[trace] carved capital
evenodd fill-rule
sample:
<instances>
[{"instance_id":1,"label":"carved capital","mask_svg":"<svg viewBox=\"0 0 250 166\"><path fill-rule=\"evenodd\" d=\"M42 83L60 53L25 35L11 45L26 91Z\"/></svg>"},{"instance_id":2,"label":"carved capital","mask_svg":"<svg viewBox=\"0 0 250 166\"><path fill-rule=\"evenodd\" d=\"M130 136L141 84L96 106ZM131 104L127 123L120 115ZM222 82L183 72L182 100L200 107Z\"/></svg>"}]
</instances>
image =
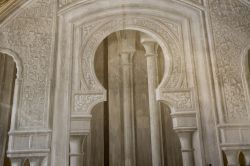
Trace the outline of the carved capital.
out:
<instances>
[{"instance_id":1,"label":"carved capital","mask_svg":"<svg viewBox=\"0 0 250 166\"><path fill-rule=\"evenodd\" d=\"M22 166L23 160L23 158L10 158L11 164L13 166Z\"/></svg>"},{"instance_id":2,"label":"carved capital","mask_svg":"<svg viewBox=\"0 0 250 166\"><path fill-rule=\"evenodd\" d=\"M157 42L151 37L148 35L144 33L141 33L141 43L144 47L146 52L145 56L156 56L158 55L157 51L159 46Z\"/></svg>"},{"instance_id":3,"label":"carved capital","mask_svg":"<svg viewBox=\"0 0 250 166\"><path fill-rule=\"evenodd\" d=\"M226 155L228 163L228 166L238 166L238 155L239 151L238 150L230 149L225 149L224 151Z\"/></svg>"},{"instance_id":4,"label":"carved capital","mask_svg":"<svg viewBox=\"0 0 250 166\"><path fill-rule=\"evenodd\" d=\"M30 159L29 157L30 165L31 166L40 166L42 159L41 157L31 157Z\"/></svg>"}]
</instances>

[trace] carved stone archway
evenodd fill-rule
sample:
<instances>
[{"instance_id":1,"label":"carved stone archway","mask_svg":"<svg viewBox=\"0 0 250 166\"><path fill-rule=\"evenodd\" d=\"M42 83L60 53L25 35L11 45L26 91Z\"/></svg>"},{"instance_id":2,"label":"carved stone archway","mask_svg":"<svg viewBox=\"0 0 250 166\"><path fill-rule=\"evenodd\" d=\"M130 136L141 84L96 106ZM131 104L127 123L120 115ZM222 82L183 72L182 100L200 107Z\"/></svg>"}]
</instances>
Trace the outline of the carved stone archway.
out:
<instances>
[{"instance_id":1,"label":"carved stone archway","mask_svg":"<svg viewBox=\"0 0 250 166\"><path fill-rule=\"evenodd\" d=\"M6 111L5 109L0 111L7 112L9 112L10 113L0 114L7 119L3 121L1 125L3 125L2 127L4 128L4 135L8 133L6 132L9 132L8 149L8 157L11 157L11 155L13 148L13 142L12 135L15 129L16 129L16 125L17 111L19 103L20 89L22 83L23 75L23 68L21 60L17 53L9 49L5 48L0 48L0 53L8 56L12 58L13 62L15 64L14 68L16 68L16 72L14 77L12 81L8 80L9 81L8 84L10 84L14 85L12 90L9 89L9 90L5 89L5 91L7 90L7 93L2 92L2 94L7 95L3 97L6 98L8 98L8 93L12 93L10 94L13 95L13 100L8 104L12 105L10 107L11 110ZM4 149L0 151L4 153L0 155L2 156L0 157L4 157L1 155L5 154L5 149L7 147L7 140L6 135L3 140L2 139L4 145L0 147ZM10 127L4 127L3 123ZM1 101L1 105L2 104L4 104L4 101ZM10 77L12 74L12 73L8 73ZM0 164L4 164L2 160ZM1 84L4 84L4 82L1 82ZM9 68L7 67L5 66L5 68ZM7 70L8 72L8 69L4 69ZM9 118L6 117L11 117Z\"/></svg>"},{"instance_id":2,"label":"carved stone archway","mask_svg":"<svg viewBox=\"0 0 250 166\"><path fill-rule=\"evenodd\" d=\"M19 58L18 54L11 50L6 48L0 48L0 53L7 54L5 55L11 56L16 64L17 71L16 75L15 86L14 84L15 89L14 90L13 101L13 105L11 119L11 124L10 129L11 131L15 129L16 121L16 116L18 105L20 90L21 85L23 77L23 66L20 57Z\"/></svg>"},{"instance_id":3,"label":"carved stone archway","mask_svg":"<svg viewBox=\"0 0 250 166\"><path fill-rule=\"evenodd\" d=\"M106 3L103 1L86 4L82 3L63 10L59 13L59 39L57 67L57 80L55 100L54 129L52 147L52 165L67 165L68 161L68 147L58 146L61 144L69 144L71 138L74 143L78 142L88 134L90 128L91 110L98 103L106 100L106 91L101 85L96 77L94 70L94 61L95 51L104 38L116 31L128 29L138 30L153 36L160 45L163 51L165 60L165 73L162 81L156 91L157 96L157 100L161 100L171 106L174 128L179 134L183 150L183 158L190 159L190 151L193 155L193 149L192 142L196 140L198 149L194 152L195 160L195 165L204 165L205 161L200 116L200 105L207 103L206 95L199 98L200 93L208 92L208 89L199 89L198 83L206 85L202 79L201 75L205 72L204 66L196 63L199 62L205 63L206 50L204 48L204 33L201 28L202 24L201 16L198 10L192 8L187 6L170 2L160 2L156 5L149 2L134 2L130 1L129 5L124 1L114 1L114 3ZM62 125L60 121L68 116L67 123ZM218 156L213 156L214 163L219 163ZM82 137L76 140L76 136ZM199 74L199 79L195 76ZM196 137L192 137L195 132Z\"/></svg>"}]
</instances>

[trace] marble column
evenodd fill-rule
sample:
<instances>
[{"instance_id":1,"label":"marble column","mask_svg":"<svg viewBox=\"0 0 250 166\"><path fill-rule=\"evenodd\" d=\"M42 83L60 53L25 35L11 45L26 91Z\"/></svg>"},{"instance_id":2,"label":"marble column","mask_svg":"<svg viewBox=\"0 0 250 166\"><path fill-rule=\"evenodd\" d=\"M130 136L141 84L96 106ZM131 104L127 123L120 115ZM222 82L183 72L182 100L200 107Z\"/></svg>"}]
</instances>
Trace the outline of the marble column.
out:
<instances>
[{"instance_id":1,"label":"marble column","mask_svg":"<svg viewBox=\"0 0 250 166\"><path fill-rule=\"evenodd\" d=\"M192 143L193 133L193 131L177 131L177 133L179 137L181 145L182 157L183 162L183 166L193 166L195 165L194 160L194 151Z\"/></svg>"},{"instance_id":2,"label":"marble column","mask_svg":"<svg viewBox=\"0 0 250 166\"><path fill-rule=\"evenodd\" d=\"M228 164L228 166L238 166L239 165L238 156L238 152L239 154L238 150L234 150L228 149L230 150L224 150L225 153L227 158Z\"/></svg>"},{"instance_id":3,"label":"marble column","mask_svg":"<svg viewBox=\"0 0 250 166\"><path fill-rule=\"evenodd\" d=\"M83 159L84 155L83 150L83 142L85 138L85 136L81 135L71 135L70 138L70 166L83 166Z\"/></svg>"},{"instance_id":4,"label":"marble column","mask_svg":"<svg viewBox=\"0 0 250 166\"><path fill-rule=\"evenodd\" d=\"M135 31L131 31L125 30L127 31L121 31L117 33L117 37L118 41L120 57L121 57L122 72L123 94L123 109L124 131L124 152L125 166L135 166L135 148L134 127L134 114L133 93L133 56L135 52L135 38L136 36Z\"/></svg>"},{"instance_id":5,"label":"marble column","mask_svg":"<svg viewBox=\"0 0 250 166\"><path fill-rule=\"evenodd\" d=\"M121 54L120 52L122 64L123 86L123 107L124 127L124 144L125 162L125 166L130 166L134 165L133 158L133 132L133 118L132 114L133 108L133 90L132 71L132 67L133 52L122 52Z\"/></svg>"},{"instance_id":6,"label":"marble column","mask_svg":"<svg viewBox=\"0 0 250 166\"><path fill-rule=\"evenodd\" d=\"M162 145L161 122L161 118L159 104L156 100L156 89L158 85L158 81L157 60L157 56L158 56L157 52L158 48L158 44L153 39L146 35L142 34L141 37L141 42L144 47L146 52L147 62L148 83L149 102L150 120L151 140L152 154L152 158L153 166L161 166L163 165L162 156Z\"/></svg>"}]
</instances>

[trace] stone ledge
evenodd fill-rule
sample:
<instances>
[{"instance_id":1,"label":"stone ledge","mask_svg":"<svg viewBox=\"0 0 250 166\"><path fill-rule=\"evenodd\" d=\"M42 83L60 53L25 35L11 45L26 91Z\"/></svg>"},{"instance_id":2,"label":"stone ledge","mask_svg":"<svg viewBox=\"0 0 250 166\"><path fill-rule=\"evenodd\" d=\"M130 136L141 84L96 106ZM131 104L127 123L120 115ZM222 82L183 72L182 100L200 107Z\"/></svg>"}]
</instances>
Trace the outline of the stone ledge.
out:
<instances>
[{"instance_id":1,"label":"stone ledge","mask_svg":"<svg viewBox=\"0 0 250 166\"><path fill-rule=\"evenodd\" d=\"M13 131L9 132L9 139L8 152L9 154L22 153L35 153L33 152L40 153L48 153L50 150L51 136L51 132L50 130L46 130L44 131Z\"/></svg>"}]
</instances>

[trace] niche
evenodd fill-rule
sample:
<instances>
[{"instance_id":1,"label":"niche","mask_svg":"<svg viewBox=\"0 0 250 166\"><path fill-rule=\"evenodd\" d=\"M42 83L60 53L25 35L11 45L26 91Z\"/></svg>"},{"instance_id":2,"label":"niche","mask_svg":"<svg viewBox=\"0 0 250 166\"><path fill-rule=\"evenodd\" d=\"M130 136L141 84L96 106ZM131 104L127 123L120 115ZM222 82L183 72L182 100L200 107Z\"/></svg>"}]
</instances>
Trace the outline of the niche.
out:
<instances>
[{"instance_id":1,"label":"niche","mask_svg":"<svg viewBox=\"0 0 250 166\"><path fill-rule=\"evenodd\" d=\"M12 112L13 100L14 88L17 70L16 65L12 57L6 54L0 53L0 141L0 155L1 153L0 160L0 165L9 166L10 166L10 162L6 155L6 153L8 142L8 132L10 128L11 110Z\"/></svg>"},{"instance_id":2,"label":"niche","mask_svg":"<svg viewBox=\"0 0 250 166\"><path fill-rule=\"evenodd\" d=\"M100 82L107 91L107 102L101 103L94 107L92 111L91 132L88 141L90 152L87 157L91 166L98 166L102 165L107 166L111 166L124 165L125 161L125 147L124 143L126 135L126 127L124 109L124 102L128 102L124 95L124 88L128 89L131 101L130 105L133 112L130 116L132 129L132 137L135 139L131 143L134 148L133 154L135 165L140 166L152 166L152 159L150 123L149 103L148 82L147 61L144 48L140 41L140 31L126 30L110 34L107 38L105 38L96 51L95 60L95 69L96 75ZM169 165L182 166L180 144L179 140L172 127L172 120L170 116L170 108L158 102L161 116L162 145L164 154L163 158L165 166ZM129 63L124 64L121 53L119 43L123 39L128 41L129 44L133 43L134 47L133 57ZM164 61L163 52L159 46L157 54L157 73L158 83L160 83L164 73ZM124 84L124 78L129 79L129 86ZM127 72L124 72L123 65L128 65L132 68L125 67ZM131 77L127 77L128 73Z\"/></svg>"}]
</instances>

